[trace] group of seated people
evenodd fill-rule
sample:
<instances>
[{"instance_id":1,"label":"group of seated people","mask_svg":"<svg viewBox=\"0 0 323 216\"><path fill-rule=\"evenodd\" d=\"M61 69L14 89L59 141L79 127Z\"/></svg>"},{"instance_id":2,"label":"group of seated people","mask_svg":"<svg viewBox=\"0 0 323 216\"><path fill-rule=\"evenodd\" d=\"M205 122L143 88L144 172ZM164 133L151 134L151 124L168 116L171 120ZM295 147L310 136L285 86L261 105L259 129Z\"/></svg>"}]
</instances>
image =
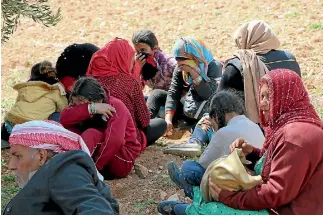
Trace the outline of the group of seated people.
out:
<instances>
[{"instance_id":1,"label":"group of seated people","mask_svg":"<svg viewBox=\"0 0 323 216\"><path fill-rule=\"evenodd\" d=\"M116 38L101 48L89 43L69 45L59 57L55 67L47 60L32 66L29 81L13 86L18 92L16 103L6 115L0 137L9 141L11 157L8 167L15 173L21 190L4 209L4 214L119 214L119 204L111 194L109 186L102 181L125 177L131 172L136 160L147 147L164 135L170 133L180 119L192 125L192 135L187 142L165 148L164 153L190 157L199 156L199 161L185 160L180 169L175 162L168 163L168 172L171 179L193 200L192 204L175 201L159 202L158 211L162 214L180 215L188 214L323 214L323 186L319 183L323 176L323 123L310 102L308 94L302 82L300 68L294 56L289 51L279 50L280 42L270 26L263 21L255 20L242 24L234 34L237 50L230 59L223 61L214 59L211 50L200 40L193 37L178 38L173 47L173 57L161 51L156 36L149 30L137 31L132 38L133 48L127 40ZM248 163L242 171L228 162L217 176L212 175L213 170L218 169L219 161L234 154L244 157ZM261 181L238 190L231 185L247 185L238 181L247 169L249 179L256 175ZM142 91L147 85L152 89L146 96ZM227 176L235 176L235 181L230 180ZM243 150L238 155L236 149Z\"/></svg>"}]
</instances>

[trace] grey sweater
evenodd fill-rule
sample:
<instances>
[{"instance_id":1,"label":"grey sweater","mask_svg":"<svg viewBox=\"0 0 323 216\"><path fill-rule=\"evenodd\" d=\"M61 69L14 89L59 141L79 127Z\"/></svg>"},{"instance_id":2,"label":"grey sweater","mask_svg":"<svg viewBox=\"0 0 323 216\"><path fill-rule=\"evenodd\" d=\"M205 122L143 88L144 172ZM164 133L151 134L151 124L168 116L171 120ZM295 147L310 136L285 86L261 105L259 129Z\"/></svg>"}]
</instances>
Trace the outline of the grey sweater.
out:
<instances>
[{"instance_id":1,"label":"grey sweater","mask_svg":"<svg viewBox=\"0 0 323 216\"><path fill-rule=\"evenodd\" d=\"M98 178L95 165L90 157L82 151L70 151L58 154L51 159L37 171L24 188L20 190L18 194L11 200L4 210L3 214L22 215L41 215L54 214L58 215L62 214L73 215L71 214L104 215L119 214L119 206L117 200L112 197L109 186L100 180Z\"/></svg>"},{"instance_id":2,"label":"grey sweater","mask_svg":"<svg viewBox=\"0 0 323 216\"><path fill-rule=\"evenodd\" d=\"M200 158L200 163L202 167L207 168L210 163L219 158L225 155L229 155L229 147L236 139L241 138L245 140L250 144L258 148L262 148L265 139L263 134L259 126L251 121L245 115L239 115L234 117L230 120L226 126L220 129L216 132L213 135L210 142Z\"/></svg>"}]
</instances>

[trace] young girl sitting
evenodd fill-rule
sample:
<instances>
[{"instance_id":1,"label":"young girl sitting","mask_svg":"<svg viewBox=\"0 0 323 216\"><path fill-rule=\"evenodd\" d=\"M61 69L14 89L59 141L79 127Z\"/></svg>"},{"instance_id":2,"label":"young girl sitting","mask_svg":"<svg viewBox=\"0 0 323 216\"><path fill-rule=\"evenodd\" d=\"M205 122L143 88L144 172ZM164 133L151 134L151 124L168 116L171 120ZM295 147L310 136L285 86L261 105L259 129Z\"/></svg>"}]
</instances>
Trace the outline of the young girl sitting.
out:
<instances>
[{"instance_id":1,"label":"young girl sitting","mask_svg":"<svg viewBox=\"0 0 323 216\"><path fill-rule=\"evenodd\" d=\"M105 179L119 178L127 176L132 169L136 158L140 155L141 149L141 145L137 139L136 129L130 113L122 101L109 95L109 92L102 87L94 78L81 77L76 83L70 95L70 106L62 111L61 116L61 124L66 128L80 135L87 145L98 170L103 175Z\"/></svg>"},{"instance_id":2,"label":"young girl sitting","mask_svg":"<svg viewBox=\"0 0 323 216\"><path fill-rule=\"evenodd\" d=\"M168 55L162 51L159 47L158 41L155 35L152 31L148 30L141 30L134 33L132 38L132 42L136 51L136 60L141 67L141 79L143 84L148 86L152 88L147 101L147 105L152 119L161 114L161 118L164 115L164 108L167 96L167 92L171 84L172 76L177 63L174 57ZM162 114L160 113L161 109L163 112Z\"/></svg>"},{"instance_id":3,"label":"young girl sitting","mask_svg":"<svg viewBox=\"0 0 323 216\"><path fill-rule=\"evenodd\" d=\"M59 112L67 106L67 101L64 88L60 83L56 77L56 70L53 68L51 63L47 61L44 61L37 64L32 67L30 79L27 82L19 83L12 88L18 91L18 96L14 105L4 118L5 122L2 127L1 134L1 138L7 141L12 127L17 124L21 124L33 120L47 120L51 117L52 120L59 121Z\"/></svg>"}]
</instances>

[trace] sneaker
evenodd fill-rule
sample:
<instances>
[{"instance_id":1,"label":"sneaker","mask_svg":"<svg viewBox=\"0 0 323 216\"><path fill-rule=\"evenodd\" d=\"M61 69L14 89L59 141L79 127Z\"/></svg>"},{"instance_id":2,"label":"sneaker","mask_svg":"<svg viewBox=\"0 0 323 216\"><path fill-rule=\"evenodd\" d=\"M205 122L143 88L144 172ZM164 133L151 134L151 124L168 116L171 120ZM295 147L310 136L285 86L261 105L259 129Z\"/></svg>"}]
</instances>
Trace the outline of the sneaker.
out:
<instances>
[{"instance_id":1,"label":"sneaker","mask_svg":"<svg viewBox=\"0 0 323 216\"><path fill-rule=\"evenodd\" d=\"M201 145L197 143L186 143L182 144L176 145L166 148L164 151L165 154L170 154L180 156L194 157L202 155L201 154Z\"/></svg>"},{"instance_id":2,"label":"sneaker","mask_svg":"<svg viewBox=\"0 0 323 216\"><path fill-rule=\"evenodd\" d=\"M176 205L179 204L183 204L182 202L176 201L163 201L159 203L157 207L158 212L163 215L176 215L176 214L174 210Z\"/></svg>"},{"instance_id":3,"label":"sneaker","mask_svg":"<svg viewBox=\"0 0 323 216\"><path fill-rule=\"evenodd\" d=\"M175 162L171 162L169 163L168 164L168 171L169 175L172 180L180 189L184 189L184 194L192 199L193 195L193 189L192 185L188 184L184 177L182 172L180 170Z\"/></svg>"}]
</instances>

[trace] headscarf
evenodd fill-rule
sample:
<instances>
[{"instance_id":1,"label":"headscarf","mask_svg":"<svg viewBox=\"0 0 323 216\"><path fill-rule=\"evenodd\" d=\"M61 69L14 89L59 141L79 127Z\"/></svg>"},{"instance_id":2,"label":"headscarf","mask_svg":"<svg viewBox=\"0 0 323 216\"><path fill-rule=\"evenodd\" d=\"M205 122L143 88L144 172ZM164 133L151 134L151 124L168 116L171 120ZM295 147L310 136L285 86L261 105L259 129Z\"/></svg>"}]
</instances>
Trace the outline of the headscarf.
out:
<instances>
[{"instance_id":1,"label":"headscarf","mask_svg":"<svg viewBox=\"0 0 323 216\"><path fill-rule=\"evenodd\" d=\"M256 123L259 123L259 104L257 99L258 97L259 83L261 78L269 71L265 64L261 60L256 54L265 54L272 50L278 49L280 45L280 42L275 34L268 24L263 21L258 20L254 20L246 23L240 26L235 33L234 36L235 43L239 50L235 52L233 56L238 57L240 61L243 68L243 74L242 74L244 82L245 101L246 113L247 117Z\"/></svg>"},{"instance_id":2,"label":"headscarf","mask_svg":"<svg viewBox=\"0 0 323 216\"><path fill-rule=\"evenodd\" d=\"M135 54L135 50L131 46L128 41L120 38L115 38L94 54L90 62L87 72L87 76L101 77L112 76L117 75L121 73L124 74L128 74L132 76L136 79L139 77L140 73L138 69L138 65L135 64L133 69L134 70L130 71L130 66L133 58Z\"/></svg>"},{"instance_id":3,"label":"headscarf","mask_svg":"<svg viewBox=\"0 0 323 216\"><path fill-rule=\"evenodd\" d=\"M34 120L22 124L18 124L14 127L10 136L9 141L10 146L17 145L21 145L32 148L50 150L57 153L64 152L71 150L82 150L91 157L90 151L83 140L80 136L64 128L63 126L56 122L47 120L45 121ZM98 173L99 179L103 180L102 175Z\"/></svg>"},{"instance_id":4,"label":"headscarf","mask_svg":"<svg viewBox=\"0 0 323 216\"><path fill-rule=\"evenodd\" d=\"M209 63L214 60L213 56L211 52L205 45L202 41L191 37L183 37L178 39L174 45L173 49L174 57L177 58L179 57L184 58L188 58L186 59L184 64L185 64L196 70L205 81L209 82L211 80L210 79L207 75L208 67ZM190 77L189 78L187 73L183 72L183 80L192 84L192 81Z\"/></svg>"},{"instance_id":5,"label":"headscarf","mask_svg":"<svg viewBox=\"0 0 323 216\"><path fill-rule=\"evenodd\" d=\"M262 112L261 108L259 109L260 115L260 122L262 127L265 128L266 133L266 137L263 149L262 148L261 155L266 151L266 157L265 164L271 160L273 148L275 150L275 145L274 138L279 136L280 130L282 128L286 125L295 122L304 122L316 125L323 129L323 122L321 121L309 99L309 97L300 77L293 71L286 69L275 69L270 72L260 80L260 89L266 82L269 89L269 116L267 122ZM264 172L265 176L269 175L270 170L266 169L264 165ZM259 94L259 101L261 97Z\"/></svg>"}]
</instances>

